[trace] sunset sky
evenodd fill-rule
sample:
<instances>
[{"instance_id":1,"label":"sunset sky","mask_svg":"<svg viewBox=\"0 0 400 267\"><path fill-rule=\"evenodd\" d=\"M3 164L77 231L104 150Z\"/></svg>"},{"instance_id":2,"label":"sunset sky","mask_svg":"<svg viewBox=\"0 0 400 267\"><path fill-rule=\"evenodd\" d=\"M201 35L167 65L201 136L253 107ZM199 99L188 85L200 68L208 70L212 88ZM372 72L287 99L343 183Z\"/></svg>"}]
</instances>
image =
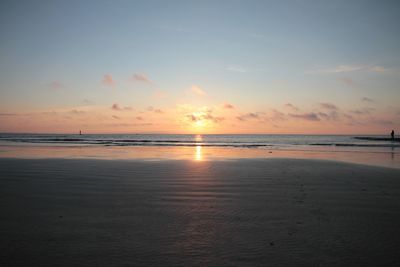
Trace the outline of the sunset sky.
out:
<instances>
[{"instance_id":1,"label":"sunset sky","mask_svg":"<svg viewBox=\"0 0 400 267\"><path fill-rule=\"evenodd\" d=\"M0 132L77 133L80 129L86 133L242 133L387 134L393 129L400 131L400 1L137 1L119 1L0 1Z\"/></svg>"}]
</instances>

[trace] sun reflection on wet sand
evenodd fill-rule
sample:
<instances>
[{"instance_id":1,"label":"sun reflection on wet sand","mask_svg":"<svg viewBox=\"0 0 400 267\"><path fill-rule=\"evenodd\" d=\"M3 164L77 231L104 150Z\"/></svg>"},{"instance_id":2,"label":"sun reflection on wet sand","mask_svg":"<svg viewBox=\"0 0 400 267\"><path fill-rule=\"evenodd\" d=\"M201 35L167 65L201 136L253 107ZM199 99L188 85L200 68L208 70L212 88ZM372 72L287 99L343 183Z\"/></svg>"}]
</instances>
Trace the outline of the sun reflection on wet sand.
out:
<instances>
[{"instance_id":1,"label":"sun reflection on wet sand","mask_svg":"<svg viewBox=\"0 0 400 267\"><path fill-rule=\"evenodd\" d=\"M245 148L213 147L203 145L201 141L201 136L196 136L196 140L195 146L157 147L150 146L132 147L81 146L75 146L21 145L5 146L0 144L0 158L70 158L105 159L114 160L118 159L127 160L191 160L197 162L202 161L227 160L249 158L265 159L268 158L297 158L320 159L336 160L357 163L383 166L399 168L400 164L400 158L398 152L380 153L373 153L321 151L281 150Z\"/></svg>"},{"instance_id":2,"label":"sun reflection on wet sand","mask_svg":"<svg viewBox=\"0 0 400 267\"><path fill-rule=\"evenodd\" d=\"M202 161L202 149L201 145L197 145L196 147L195 154L195 160L198 161Z\"/></svg>"},{"instance_id":3,"label":"sun reflection on wet sand","mask_svg":"<svg viewBox=\"0 0 400 267\"><path fill-rule=\"evenodd\" d=\"M195 136L196 145L195 150L195 161L202 161L203 159L202 152L202 148L201 144L202 140L203 140L201 135L199 134Z\"/></svg>"}]
</instances>

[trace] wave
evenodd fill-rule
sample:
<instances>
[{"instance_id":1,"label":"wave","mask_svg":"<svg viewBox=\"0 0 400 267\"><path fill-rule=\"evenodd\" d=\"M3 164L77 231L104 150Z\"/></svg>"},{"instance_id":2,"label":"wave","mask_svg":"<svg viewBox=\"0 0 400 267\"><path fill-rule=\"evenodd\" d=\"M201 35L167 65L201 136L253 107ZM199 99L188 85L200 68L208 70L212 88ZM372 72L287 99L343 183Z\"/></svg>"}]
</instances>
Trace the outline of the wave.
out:
<instances>
[{"instance_id":1,"label":"wave","mask_svg":"<svg viewBox=\"0 0 400 267\"><path fill-rule=\"evenodd\" d=\"M389 148L400 147L399 138L395 138L395 142L390 138L379 136L291 136L253 136L249 135L233 136L205 136L201 140L197 140L193 135L130 135L85 135L81 136L77 135L10 135L0 135L0 141L5 142L41 144L70 145L75 145L79 146L86 145L119 146L184 146L191 147L195 146L226 147L246 147L250 148L265 147L269 147L273 148L318 146L325 147L354 147Z\"/></svg>"},{"instance_id":2,"label":"wave","mask_svg":"<svg viewBox=\"0 0 400 267\"><path fill-rule=\"evenodd\" d=\"M400 138L396 138L398 137L391 139L393 138L385 137L354 137L354 139L370 141L385 141L400 142Z\"/></svg>"},{"instance_id":3,"label":"wave","mask_svg":"<svg viewBox=\"0 0 400 267\"><path fill-rule=\"evenodd\" d=\"M367 144L349 143L313 143L308 145L315 146L329 146L346 147L400 147L400 144Z\"/></svg>"}]
</instances>

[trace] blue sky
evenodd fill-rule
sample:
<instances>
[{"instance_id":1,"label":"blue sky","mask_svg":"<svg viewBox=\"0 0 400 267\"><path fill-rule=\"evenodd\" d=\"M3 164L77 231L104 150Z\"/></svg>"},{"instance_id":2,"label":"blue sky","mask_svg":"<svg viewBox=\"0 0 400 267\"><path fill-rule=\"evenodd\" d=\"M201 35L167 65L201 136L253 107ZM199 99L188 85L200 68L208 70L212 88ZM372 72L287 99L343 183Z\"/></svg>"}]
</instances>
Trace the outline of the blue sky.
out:
<instances>
[{"instance_id":1,"label":"blue sky","mask_svg":"<svg viewBox=\"0 0 400 267\"><path fill-rule=\"evenodd\" d=\"M399 107L400 33L400 3L395 1L298 1L0 1L0 31L2 38L0 45L0 112L12 113L80 107L84 102L104 108L115 102L144 109L149 106L157 106L165 109L184 104L211 106L227 102L241 108L240 112L264 112L264 109L279 108L287 103L302 107L306 113L322 102L330 102L344 109L364 108L362 98L372 99L377 106L373 108L382 112ZM194 98L185 93L196 85L206 92L208 97ZM150 82L129 82L134 73L145 75ZM115 84L109 88L102 82L105 75L111 75ZM158 91L168 96L162 99L153 98Z\"/></svg>"}]
</instances>

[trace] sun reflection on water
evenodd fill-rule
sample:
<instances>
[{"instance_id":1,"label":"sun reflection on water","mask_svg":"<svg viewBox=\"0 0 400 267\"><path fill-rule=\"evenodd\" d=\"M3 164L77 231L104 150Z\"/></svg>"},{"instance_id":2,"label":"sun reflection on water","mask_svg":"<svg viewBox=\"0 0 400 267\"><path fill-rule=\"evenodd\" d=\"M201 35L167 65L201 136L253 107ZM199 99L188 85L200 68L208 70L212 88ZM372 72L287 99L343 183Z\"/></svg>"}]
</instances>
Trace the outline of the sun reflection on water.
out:
<instances>
[{"instance_id":1,"label":"sun reflection on water","mask_svg":"<svg viewBox=\"0 0 400 267\"><path fill-rule=\"evenodd\" d=\"M196 143L202 142L203 140L202 135L198 134L195 136L195 139Z\"/></svg>"}]
</instances>

